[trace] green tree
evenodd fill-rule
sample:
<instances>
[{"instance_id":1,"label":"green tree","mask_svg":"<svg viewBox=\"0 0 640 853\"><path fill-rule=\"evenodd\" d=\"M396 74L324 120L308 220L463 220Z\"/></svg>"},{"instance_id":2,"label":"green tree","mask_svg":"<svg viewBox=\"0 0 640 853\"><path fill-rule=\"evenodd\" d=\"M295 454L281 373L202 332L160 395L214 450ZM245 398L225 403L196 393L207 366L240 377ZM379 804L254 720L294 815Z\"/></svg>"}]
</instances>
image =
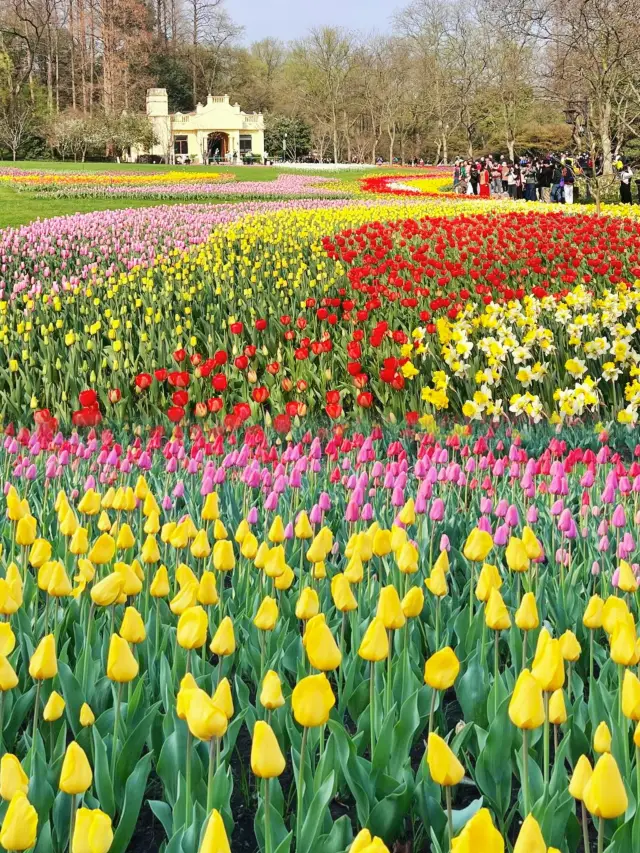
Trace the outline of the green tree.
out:
<instances>
[{"instance_id":1,"label":"green tree","mask_svg":"<svg viewBox=\"0 0 640 853\"><path fill-rule=\"evenodd\" d=\"M302 118L273 114L265 117L265 149L271 157L279 156L285 149L284 143L286 139L286 158L292 160L308 155L311 149L311 129L308 123Z\"/></svg>"}]
</instances>

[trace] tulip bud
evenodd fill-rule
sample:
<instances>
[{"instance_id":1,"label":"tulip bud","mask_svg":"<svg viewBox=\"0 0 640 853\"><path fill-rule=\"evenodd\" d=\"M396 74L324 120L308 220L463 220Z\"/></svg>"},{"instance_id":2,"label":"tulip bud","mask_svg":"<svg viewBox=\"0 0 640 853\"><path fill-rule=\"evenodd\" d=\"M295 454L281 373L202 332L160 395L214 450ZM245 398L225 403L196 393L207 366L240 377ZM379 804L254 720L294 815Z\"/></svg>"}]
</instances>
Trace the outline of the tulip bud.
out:
<instances>
[{"instance_id":1,"label":"tulip bud","mask_svg":"<svg viewBox=\"0 0 640 853\"><path fill-rule=\"evenodd\" d=\"M618 766L614 757L606 751L598 761L590 778L584 787L583 800L588 811L595 817L606 819L615 819L626 812L628 805L628 799Z\"/></svg>"},{"instance_id":2,"label":"tulip bud","mask_svg":"<svg viewBox=\"0 0 640 853\"><path fill-rule=\"evenodd\" d=\"M284 705L285 701L282 692L280 679L275 671L269 670L264 677L260 694L260 703L268 710L274 710Z\"/></svg>"},{"instance_id":3,"label":"tulip bud","mask_svg":"<svg viewBox=\"0 0 640 853\"><path fill-rule=\"evenodd\" d=\"M108 853L113 843L112 821L109 815L99 809L91 809L82 807L77 810L74 832L72 842L71 853Z\"/></svg>"},{"instance_id":4,"label":"tulip bud","mask_svg":"<svg viewBox=\"0 0 640 853\"><path fill-rule=\"evenodd\" d=\"M445 647L432 655L425 663L424 678L425 683L433 689L443 691L448 689L453 686L458 676L460 669L460 663L454 651L449 647Z\"/></svg>"},{"instance_id":5,"label":"tulip bud","mask_svg":"<svg viewBox=\"0 0 640 853\"><path fill-rule=\"evenodd\" d=\"M0 761L0 795L3 800L10 801L18 790L27 795L28 790L29 780L18 758L12 754L6 753Z\"/></svg>"},{"instance_id":6,"label":"tulip bud","mask_svg":"<svg viewBox=\"0 0 640 853\"><path fill-rule=\"evenodd\" d=\"M0 829L0 844L6 851L24 851L34 846L36 842L38 819L36 811L22 791L16 791L10 802Z\"/></svg>"},{"instance_id":7,"label":"tulip bud","mask_svg":"<svg viewBox=\"0 0 640 853\"><path fill-rule=\"evenodd\" d=\"M112 681L119 683L127 683L133 680L138 673L139 669L138 663L133 655L127 642L116 634L113 634L110 641L107 664L107 677Z\"/></svg>"},{"instance_id":8,"label":"tulip bud","mask_svg":"<svg viewBox=\"0 0 640 853\"><path fill-rule=\"evenodd\" d=\"M285 768L286 762L272 728L265 721L259 720L255 723L253 735L251 755L251 767L254 774L259 778L270 779L281 775Z\"/></svg>"},{"instance_id":9,"label":"tulip bud","mask_svg":"<svg viewBox=\"0 0 640 853\"><path fill-rule=\"evenodd\" d=\"M55 722L61 717L65 709L65 702L62 696L54 690L51 694L45 706L43 713L43 719L48 722Z\"/></svg>"},{"instance_id":10,"label":"tulip bud","mask_svg":"<svg viewBox=\"0 0 640 853\"><path fill-rule=\"evenodd\" d=\"M59 789L65 793L73 795L84 794L92 784L93 776L85 751L74 741L68 745L63 762L59 783Z\"/></svg>"},{"instance_id":11,"label":"tulip bud","mask_svg":"<svg viewBox=\"0 0 640 853\"><path fill-rule=\"evenodd\" d=\"M464 768L444 740L432 731L428 738L427 753L426 757L432 780L442 786L448 787L456 785L464 778Z\"/></svg>"},{"instance_id":12,"label":"tulip bud","mask_svg":"<svg viewBox=\"0 0 640 853\"><path fill-rule=\"evenodd\" d=\"M228 656L234 653L236 648L233 623L230 617L226 616L221 622L213 638L209 647L212 653L221 656Z\"/></svg>"},{"instance_id":13,"label":"tulip bud","mask_svg":"<svg viewBox=\"0 0 640 853\"><path fill-rule=\"evenodd\" d=\"M42 639L31 657L29 667L29 673L31 677L37 680L44 680L52 678L57 674L58 670L54 634L49 634Z\"/></svg>"},{"instance_id":14,"label":"tulip bud","mask_svg":"<svg viewBox=\"0 0 640 853\"><path fill-rule=\"evenodd\" d=\"M199 851L199 853L231 853L228 839L223 820L219 812L214 808L208 821Z\"/></svg>"},{"instance_id":15,"label":"tulip bud","mask_svg":"<svg viewBox=\"0 0 640 853\"><path fill-rule=\"evenodd\" d=\"M299 681L292 693L292 707L295 720L304 727L315 727L323 725L328 721L331 708L335 705L335 698L329 682L325 674L309 676Z\"/></svg>"}]
</instances>

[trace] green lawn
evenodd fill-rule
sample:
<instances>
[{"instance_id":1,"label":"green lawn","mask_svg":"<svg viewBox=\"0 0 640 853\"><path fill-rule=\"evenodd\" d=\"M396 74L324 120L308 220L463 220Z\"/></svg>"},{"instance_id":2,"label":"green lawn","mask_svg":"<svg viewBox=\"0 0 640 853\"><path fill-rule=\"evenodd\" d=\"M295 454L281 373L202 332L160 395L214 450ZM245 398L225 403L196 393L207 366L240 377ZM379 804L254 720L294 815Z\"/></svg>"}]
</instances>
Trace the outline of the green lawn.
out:
<instances>
[{"instance_id":1,"label":"green lawn","mask_svg":"<svg viewBox=\"0 0 640 853\"><path fill-rule=\"evenodd\" d=\"M92 199L88 198L50 199L37 198L33 193L17 191L5 184L0 184L0 228L20 225L38 219L89 211L185 203L181 200L165 201L118 199ZM280 168L257 166L182 166L100 163L80 163L52 161L20 161L14 164L7 161L0 161L0 167L13 166L26 169L66 171L170 171L231 173L240 181L274 181L284 170ZM314 170L308 171L288 170L296 174L316 174L326 177L336 177L345 182L357 181L365 173L361 170L329 171ZM233 197L213 199L208 203L234 202ZM243 196L242 201L250 200Z\"/></svg>"}]
</instances>

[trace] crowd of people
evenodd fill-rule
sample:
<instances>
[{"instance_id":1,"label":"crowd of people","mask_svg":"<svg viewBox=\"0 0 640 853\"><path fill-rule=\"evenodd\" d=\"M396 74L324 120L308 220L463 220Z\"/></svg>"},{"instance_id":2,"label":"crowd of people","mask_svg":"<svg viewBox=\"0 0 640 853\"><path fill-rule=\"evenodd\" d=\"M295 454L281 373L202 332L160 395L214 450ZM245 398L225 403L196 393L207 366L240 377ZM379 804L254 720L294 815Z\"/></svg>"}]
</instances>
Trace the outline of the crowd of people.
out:
<instances>
[{"instance_id":1,"label":"crowd of people","mask_svg":"<svg viewBox=\"0 0 640 853\"><path fill-rule=\"evenodd\" d=\"M497 196L551 203L574 204L576 179L580 175L588 178L592 171L592 165L587 155L572 158L564 154L539 158L522 157L515 163L502 158L482 157L477 160L457 159L454 165L454 191L460 194L477 195L484 197ZM633 171L628 163L619 161L616 165L620 186L620 198L622 203L632 204L632 184Z\"/></svg>"}]
</instances>

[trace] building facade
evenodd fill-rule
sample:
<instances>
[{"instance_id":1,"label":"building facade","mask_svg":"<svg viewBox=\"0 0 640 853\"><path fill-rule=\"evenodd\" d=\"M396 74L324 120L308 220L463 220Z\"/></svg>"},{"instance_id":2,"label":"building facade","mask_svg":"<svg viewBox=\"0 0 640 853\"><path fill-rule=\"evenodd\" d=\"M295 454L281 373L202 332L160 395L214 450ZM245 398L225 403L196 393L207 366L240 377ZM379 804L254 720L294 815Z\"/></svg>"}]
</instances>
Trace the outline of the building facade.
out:
<instances>
[{"instance_id":1,"label":"building facade","mask_svg":"<svg viewBox=\"0 0 640 853\"><path fill-rule=\"evenodd\" d=\"M243 113L238 104L230 104L228 95L215 97L209 94L205 105L198 103L194 112L169 114L167 89L152 88L147 91L146 110L154 129L157 142L149 151L137 150L135 156L149 154L161 157L167 162L176 163L241 162L250 156L255 161L262 162L264 158L264 121L261 113Z\"/></svg>"}]
</instances>

